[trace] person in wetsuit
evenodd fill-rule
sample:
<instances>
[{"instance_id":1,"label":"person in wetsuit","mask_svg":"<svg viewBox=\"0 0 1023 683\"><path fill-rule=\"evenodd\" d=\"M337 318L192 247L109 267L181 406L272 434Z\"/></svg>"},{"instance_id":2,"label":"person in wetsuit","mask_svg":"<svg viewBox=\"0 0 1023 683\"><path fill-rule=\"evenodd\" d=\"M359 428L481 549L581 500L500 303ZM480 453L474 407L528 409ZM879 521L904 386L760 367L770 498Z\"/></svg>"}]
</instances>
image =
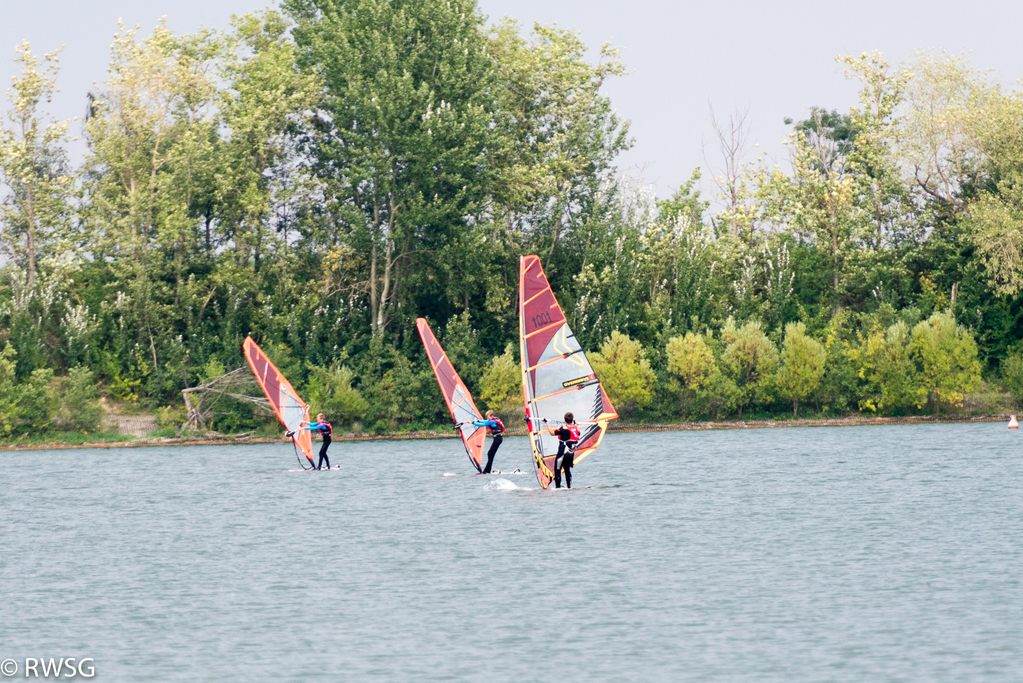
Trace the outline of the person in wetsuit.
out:
<instances>
[{"instance_id":1,"label":"person in wetsuit","mask_svg":"<svg viewBox=\"0 0 1023 683\"><path fill-rule=\"evenodd\" d=\"M320 470L325 461L328 470L331 468L327 452L331 442L332 426L326 421L323 413L318 413L316 424L308 424L301 428L311 430L315 430L320 432L322 437L322 444L319 453L319 460L316 469Z\"/></svg>"},{"instance_id":2,"label":"person in wetsuit","mask_svg":"<svg viewBox=\"0 0 1023 683\"><path fill-rule=\"evenodd\" d=\"M580 438L580 432L578 426L574 421L573 413L569 412L564 415L564 425L557 429L548 425L548 433L559 438L559 447L555 462L554 473L555 488L561 488L561 470L564 469L566 484L566 488L571 488L571 469L574 465L574 449ZM545 425L548 420L544 419Z\"/></svg>"},{"instance_id":3,"label":"person in wetsuit","mask_svg":"<svg viewBox=\"0 0 1023 683\"><path fill-rule=\"evenodd\" d=\"M492 410L487 410L485 420L472 422L473 426L486 427L492 437L492 444L488 452L488 460L481 474L490 474L495 455L503 441L503 433L505 430L503 423Z\"/></svg>"}]
</instances>

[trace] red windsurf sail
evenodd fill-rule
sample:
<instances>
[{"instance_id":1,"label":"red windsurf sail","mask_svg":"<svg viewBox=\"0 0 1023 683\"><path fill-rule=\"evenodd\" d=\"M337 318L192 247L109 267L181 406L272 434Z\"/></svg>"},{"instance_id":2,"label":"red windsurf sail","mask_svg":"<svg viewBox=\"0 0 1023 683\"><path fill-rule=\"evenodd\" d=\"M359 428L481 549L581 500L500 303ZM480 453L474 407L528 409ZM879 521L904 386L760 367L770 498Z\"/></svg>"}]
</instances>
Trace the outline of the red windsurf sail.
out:
<instances>
[{"instance_id":1,"label":"red windsurf sail","mask_svg":"<svg viewBox=\"0 0 1023 683\"><path fill-rule=\"evenodd\" d=\"M311 464L315 465L310 430L301 429L302 422L308 422L308 407L300 398L292 386L254 341L247 336L243 343L243 352L259 384L280 421L293 434L292 439L296 447Z\"/></svg>"},{"instance_id":2,"label":"red windsurf sail","mask_svg":"<svg viewBox=\"0 0 1023 683\"><path fill-rule=\"evenodd\" d=\"M520 262L519 312L520 316L520 346L523 392L529 436L538 481L545 490L553 478L554 461L558 450L558 439L547 432L543 419L556 423L560 422L566 412L572 412L579 426L581 435L575 449L574 463L578 464L598 447L606 430L608 421L618 416L570 328L545 276L539 258L535 256L521 256Z\"/></svg>"},{"instance_id":3,"label":"red windsurf sail","mask_svg":"<svg viewBox=\"0 0 1023 683\"><path fill-rule=\"evenodd\" d=\"M471 422L483 420L482 416L476 407L470 394L449 360L425 319L417 318L416 324L432 368L436 377L448 408L455 422L461 424L459 431L467 454L478 472L482 472L481 458L486 434L486 428L473 426Z\"/></svg>"}]
</instances>

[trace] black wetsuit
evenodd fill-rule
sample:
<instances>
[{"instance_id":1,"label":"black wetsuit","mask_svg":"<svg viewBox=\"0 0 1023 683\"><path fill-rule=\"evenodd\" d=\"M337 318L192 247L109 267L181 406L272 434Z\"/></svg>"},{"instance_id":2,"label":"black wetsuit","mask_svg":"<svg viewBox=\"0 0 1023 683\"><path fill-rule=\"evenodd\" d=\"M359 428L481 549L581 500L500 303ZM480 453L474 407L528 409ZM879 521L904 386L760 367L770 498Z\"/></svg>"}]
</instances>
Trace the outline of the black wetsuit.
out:
<instances>
[{"instance_id":1,"label":"black wetsuit","mask_svg":"<svg viewBox=\"0 0 1023 683\"><path fill-rule=\"evenodd\" d=\"M571 488L571 469L574 465L574 449L579 437L578 428L574 425L561 427L553 432L559 439L559 447L555 463L554 474L554 480L556 488L561 488L561 472L564 468L566 488Z\"/></svg>"},{"instance_id":2,"label":"black wetsuit","mask_svg":"<svg viewBox=\"0 0 1023 683\"><path fill-rule=\"evenodd\" d=\"M325 461L328 471L331 467L327 453L327 451L331 443L332 426L328 423L317 423L306 428L312 430L316 430L320 432L322 436L322 444L319 453L319 460L316 469L321 469Z\"/></svg>"},{"instance_id":3,"label":"black wetsuit","mask_svg":"<svg viewBox=\"0 0 1023 683\"><path fill-rule=\"evenodd\" d=\"M488 460L481 474L490 474L495 456L503 441L503 435L504 428L503 424L499 419L493 420L488 419L486 420L478 421L471 423L475 426L486 426L492 437L492 444L488 452Z\"/></svg>"}]
</instances>

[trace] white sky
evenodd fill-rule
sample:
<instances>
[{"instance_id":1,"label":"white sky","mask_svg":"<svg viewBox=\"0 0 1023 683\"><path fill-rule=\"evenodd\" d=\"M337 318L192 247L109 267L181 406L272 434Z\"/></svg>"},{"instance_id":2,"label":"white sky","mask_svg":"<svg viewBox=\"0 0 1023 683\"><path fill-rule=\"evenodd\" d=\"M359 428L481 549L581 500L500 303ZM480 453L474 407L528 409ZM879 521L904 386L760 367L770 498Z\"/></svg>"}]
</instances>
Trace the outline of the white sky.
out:
<instances>
[{"instance_id":1,"label":"white sky","mask_svg":"<svg viewBox=\"0 0 1023 683\"><path fill-rule=\"evenodd\" d=\"M737 108L748 108L755 141L776 161L787 158L782 144L788 133L784 117L801 118L814 105L844 111L855 102L856 85L845 80L834 56L880 49L891 62L907 59L918 49L971 52L975 65L992 69L999 80L1010 85L1023 77L1023 53L1019 31L1023 24L1023 2L998 0L908 2L904 0L862 0L840 3L787 0L783 2L728 0L698 3L673 0L480 0L481 10L493 19L510 14L528 27L535 21L579 29L592 48L609 39L622 48L631 75L608 85L607 90L618 112L631 120L636 146L622 158L622 170L640 177L664 197L688 177L694 166L715 167L718 162L709 112L712 105L720 121ZM229 16L268 5L260 0L34 0L0 0L0 55L13 55L14 46L26 38L38 54L63 46L61 92L52 109L60 119L84 114L86 92L104 76L117 19L149 29L165 14L172 31L191 31L201 25L226 28ZM14 75L14 63L8 62L7 74Z\"/></svg>"}]
</instances>

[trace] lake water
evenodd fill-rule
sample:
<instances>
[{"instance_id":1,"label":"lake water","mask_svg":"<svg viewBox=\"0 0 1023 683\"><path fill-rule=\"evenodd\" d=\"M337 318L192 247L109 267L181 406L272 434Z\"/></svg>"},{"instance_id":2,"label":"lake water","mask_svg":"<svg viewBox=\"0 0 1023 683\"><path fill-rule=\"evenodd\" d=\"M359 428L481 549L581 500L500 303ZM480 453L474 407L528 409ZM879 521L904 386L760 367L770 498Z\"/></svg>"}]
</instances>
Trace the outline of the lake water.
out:
<instances>
[{"instance_id":1,"label":"lake water","mask_svg":"<svg viewBox=\"0 0 1023 683\"><path fill-rule=\"evenodd\" d=\"M469 476L470 463L455 440L334 443L330 458L342 471L298 472L291 445L68 450L0 453L0 658L92 657L98 681L145 681L1018 681L1023 680L1023 436L995 423L628 434L611 434L598 452L576 467L573 491L538 491L524 438L506 438L495 466L525 469L526 475Z\"/></svg>"}]
</instances>

